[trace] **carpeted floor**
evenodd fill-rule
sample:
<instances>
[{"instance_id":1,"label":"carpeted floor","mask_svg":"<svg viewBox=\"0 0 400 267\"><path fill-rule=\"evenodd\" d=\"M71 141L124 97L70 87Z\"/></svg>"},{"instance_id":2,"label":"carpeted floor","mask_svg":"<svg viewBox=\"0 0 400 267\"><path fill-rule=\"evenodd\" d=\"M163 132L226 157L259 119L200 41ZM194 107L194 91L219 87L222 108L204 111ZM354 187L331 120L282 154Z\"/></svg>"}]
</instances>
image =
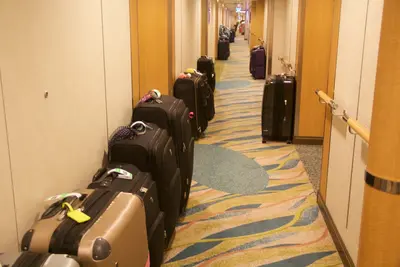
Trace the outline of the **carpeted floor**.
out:
<instances>
[{"instance_id":1,"label":"carpeted floor","mask_svg":"<svg viewBox=\"0 0 400 267\"><path fill-rule=\"evenodd\" d=\"M299 267L306 266L343 266L316 202L316 197L304 167L294 146L281 143L262 144L260 133L260 113L264 80L252 80L248 70L249 58L247 44L242 38L231 46L231 56L228 61L217 62L223 66L215 95L217 115L210 124L205 137L196 146L195 159L196 163L189 204L185 215L177 226L175 239L165 254L164 266L268 266L272 267L285 266Z\"/></svg>"},{"instance_id":2,"label":"carpeted floor","mask_svg":"<svg viewBox=\"0 0 400 267\"><path fill-rule=\"evenodd\" d=\"M296 149L303 164L308 174L315 191L318 192L320 183L320 179L322 159L322 145L296 145Z\"/></svg>"}]
</instances>

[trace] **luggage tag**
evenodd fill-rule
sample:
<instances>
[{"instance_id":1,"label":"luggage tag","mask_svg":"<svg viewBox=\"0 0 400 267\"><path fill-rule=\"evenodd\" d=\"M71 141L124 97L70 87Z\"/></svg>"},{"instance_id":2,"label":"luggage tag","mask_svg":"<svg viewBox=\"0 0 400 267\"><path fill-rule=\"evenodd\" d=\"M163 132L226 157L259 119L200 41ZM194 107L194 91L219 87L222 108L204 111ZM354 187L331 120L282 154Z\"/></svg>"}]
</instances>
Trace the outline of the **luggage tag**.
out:
<instances>
[{"instance_id":1,"label":"luggage tag","mask_svg":"<svg viewBox=\"0 0 400 267\"><path fill-rule=\"evenodd\" d=\"M133 174L127 171L120 168L115 168L110 170L107 172L107 176L108 175L112 173L118 173L118 174L117 178L131 180L133 179Z\"/></svg>"},{"instance_id":2,"label":"luggage tag","mask_svg":"<svg viewBox=\"0 0 400 267\"><path fill-rule=\"evenodd\" d=\"M62 208L66 207L68 208L67 215L70 218L78 223L83 223L88 221L92 218L91 217L84 213L79 209L74 210L72 206L69 203L65 202L62 204Z\"/></svg>"}]
</instances>

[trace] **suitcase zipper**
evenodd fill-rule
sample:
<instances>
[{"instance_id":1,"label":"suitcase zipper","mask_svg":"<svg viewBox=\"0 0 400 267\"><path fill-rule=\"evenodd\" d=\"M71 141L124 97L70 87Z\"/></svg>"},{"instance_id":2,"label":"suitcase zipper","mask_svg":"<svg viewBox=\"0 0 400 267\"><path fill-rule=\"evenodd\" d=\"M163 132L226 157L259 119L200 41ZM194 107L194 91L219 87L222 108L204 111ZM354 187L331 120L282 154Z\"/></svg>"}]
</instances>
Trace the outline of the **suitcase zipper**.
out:
<instances>
[{"instance_id":1,"label":"suitcase zipper","mask_svg":"<svg viewBox=\"0 0 400 267\"><path fill-rule=\"evenodd\" d=\"M201 129L199 129L199 125L198 118L199 114L198 109L198 99L197 94L198 88L198 84L200 80L200 79L197 75L196 78L194 82L195 86L195 101L196 117L195 115L197 129L198 133L201 133Z\"/></svg>"}]
</instances>

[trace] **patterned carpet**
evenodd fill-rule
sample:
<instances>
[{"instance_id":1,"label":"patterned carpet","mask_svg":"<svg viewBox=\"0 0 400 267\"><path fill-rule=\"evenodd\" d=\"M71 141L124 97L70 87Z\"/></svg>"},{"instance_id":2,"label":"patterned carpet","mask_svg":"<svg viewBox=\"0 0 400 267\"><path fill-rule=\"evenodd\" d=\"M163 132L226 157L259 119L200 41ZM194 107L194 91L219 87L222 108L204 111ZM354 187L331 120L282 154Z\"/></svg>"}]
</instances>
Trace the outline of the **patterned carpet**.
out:
<instances>
[{"instance_id":1,"label":"patterned carpet","mask_svg":"<svg viewBox=\"0 0 400 267\"><path fill-rule=\"evenodd\" d=\"M244 191L254 180L259 184L259 177L251 177L233 169L246 164L240 157L218 156L216 161L204 160L208 163L195 165L194 181L198 177L203 182L193 181L187 212L177 227L175 239L165 255L164 266L268 266L272 267L285 266L301 267L306 266L343 266L316 202L316 197L303 165L294 146L281 143L262 144L260 134L260 113L264 80L253 80L249 74L248 67L249 58L247 44L243 39L239 40L231 46L231 56L228 61L217 62L223 65L215 96L217 117L210 123L205 138L200 141L196 149L208 145L210 150L204 149L206 154L218 147L235 151L258 164L268 174L262 178L260 191L251 193ZM208 172L212 176L212 181L199 177ZM217 168L226 168L228 175L214 175L225 171ZM196 158L200 159L202 151L197 151ZM222 157L231 163L221 164ZM216 182L217 186L210 187L211 182Z\"/></svg>"}]
</instances>

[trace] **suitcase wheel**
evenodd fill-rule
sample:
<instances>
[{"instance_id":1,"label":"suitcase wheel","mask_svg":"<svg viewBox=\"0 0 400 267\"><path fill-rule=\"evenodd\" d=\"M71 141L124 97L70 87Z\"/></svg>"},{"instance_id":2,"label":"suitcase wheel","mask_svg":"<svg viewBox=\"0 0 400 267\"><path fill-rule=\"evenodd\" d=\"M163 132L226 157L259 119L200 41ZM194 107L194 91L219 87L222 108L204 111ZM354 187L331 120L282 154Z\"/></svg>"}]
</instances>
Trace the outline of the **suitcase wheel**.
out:
<instances>
[{"instance_id":1,"label":"suitcase wheel","mask_svg":"<svg viewBox=\"0 0 400 267\"><path fill-rule=\"evenodd\" d=\"M288 144L292 144L292 141L291 140L287 140L286 143Z\"/></svg>"},{"instance_id":2,"label":"suitcase wheel","mask_svg":"<svg viewBox=\"0 0 400 267\"><path fill-rule=\"evenodd\" d=\"M266 139L262 139L262 143L264 144L268 141Z\"/></svg>"}]
</instances>

